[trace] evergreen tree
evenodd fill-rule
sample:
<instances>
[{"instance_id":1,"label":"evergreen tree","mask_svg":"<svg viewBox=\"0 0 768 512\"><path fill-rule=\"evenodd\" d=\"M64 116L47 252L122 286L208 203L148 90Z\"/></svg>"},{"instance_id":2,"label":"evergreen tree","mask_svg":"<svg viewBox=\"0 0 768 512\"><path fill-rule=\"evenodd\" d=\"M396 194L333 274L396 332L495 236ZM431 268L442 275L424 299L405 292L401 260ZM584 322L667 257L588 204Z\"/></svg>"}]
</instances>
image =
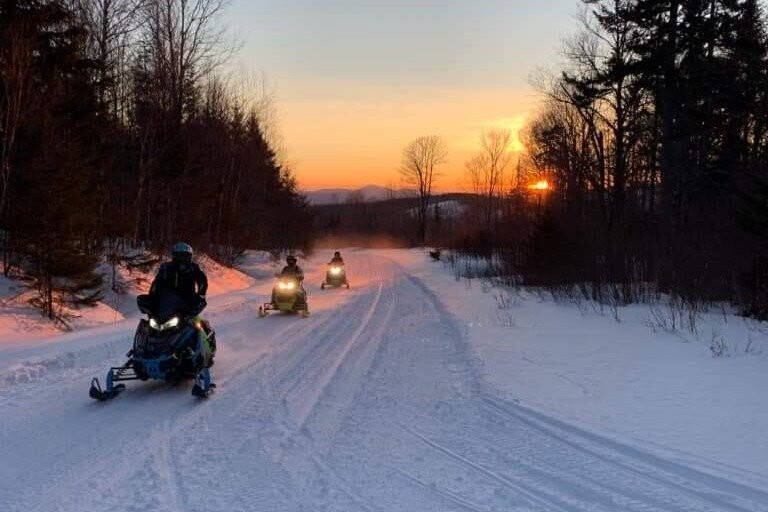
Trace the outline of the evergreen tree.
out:
<instances>
[{"instance_id":1,"label":"evergreen tree","mask_svg":"<svg viewBox=\"0 0 768 512\"><path fill-rule=\"evenodd\" d=\"M83 58L84 33L73 21L70 13L61 2L45 2L3 3L5 33L19 34L31 44L16 50L15 58L27 62L32 89L29 97L33 105L17 128L17 142L12 161L14 172L9 179L7 208L3 216L5 230L12 239L22 267L34 280L40 296L35 300L47 317L62 319L56 302L63 303L66 294L72 303L92 303L99 295L91 290L98 287L100 280L94 272L98 251L97 208L100 118L91 77L93 64ZM3 62L4 69L9 70L9 63Z\"/></svg>"}]
</instances>

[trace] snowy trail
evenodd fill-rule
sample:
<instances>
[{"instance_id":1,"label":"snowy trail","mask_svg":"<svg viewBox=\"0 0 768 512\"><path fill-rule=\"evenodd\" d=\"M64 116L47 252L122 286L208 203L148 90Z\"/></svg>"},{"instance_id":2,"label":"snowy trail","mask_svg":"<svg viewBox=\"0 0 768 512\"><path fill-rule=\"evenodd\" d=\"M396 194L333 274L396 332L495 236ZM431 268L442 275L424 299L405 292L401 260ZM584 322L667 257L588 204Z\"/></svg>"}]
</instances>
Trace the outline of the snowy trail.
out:
<instances>
[{"instance_id":1,"label":"snowy trail","mask_svg":"<svg viewBox=\"0 0 768 512\"><path fill-rule=\"evenodd\" d=\"M211 399L200 403L189 395L189 385L136 384L112 403L102 404L87 400L88 377L102 374L108 365L117 363L131 341L133 321L100 331L101 340L74 340L49 348L51 364L25 384L0 379L0 444L4 462L0 467L0 510L5 511L321 511L419 512L472 511L686 511L739 512L768 511L768 491L740 482L737 470L729 480L600 436L502 399L483 382L474 356L461 329L436 295L395 260L371 250L347 256L354 289L320 292L315 285L308 286L313 315L307 319L277 316L257 320L255 309L268 290L268 283L215 299L209 311L222 347L215 368L219 389ZM322 270L318 267L307 280L318 284Z\"/></svg>"}]
</instances>

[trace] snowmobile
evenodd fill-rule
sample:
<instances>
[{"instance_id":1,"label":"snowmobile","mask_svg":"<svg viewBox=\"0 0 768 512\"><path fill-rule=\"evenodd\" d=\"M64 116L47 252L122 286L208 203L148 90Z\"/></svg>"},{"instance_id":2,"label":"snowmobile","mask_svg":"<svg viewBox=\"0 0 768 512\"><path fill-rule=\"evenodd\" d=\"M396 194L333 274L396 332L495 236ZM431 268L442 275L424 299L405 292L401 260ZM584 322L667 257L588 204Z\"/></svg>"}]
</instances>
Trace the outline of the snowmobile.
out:
<instances>
[{"instance_id":1,"label":"snowmobile","mask_svg":"<svg viewBox=\"0 0 768 512\"><path fill-rule=\"evenodd\" d=\"M194 379L192 395L205 398L215 389L210 368L213 364L216 347L215 333L208 324L197 317L205 306L204 302L191 311L185 301L172 291L161 291L156 296L142 295L136 298L141 312L147 315L147 319L141 319L135 333L133 347L127 354L128 360L124 365L110 368L106 375L105 388L101 386L98 378L92 379L89 394L91 398L102 401L112 399L127 388L121 381L154 379L174 383L189 378Z\"/></svg>"},{"instance_id":2,"label":"snowmobile","mask_svg":"<svg viewBox=\"0 0 768 512\"><path fill-rule=\"evenodd\" d=\"M325 280L321 285L321 289L325 289L327 287L331 287L338 288L344 285L348 290L350 286L347 279L345 268L343 264L335 263L331 263L327 271Z\"/></svg>"},{"instance_id":3,"label":"snowmobile","mask_svg":"<svg viewBox=\"0 0 768 512\"><path fill-rule=\"evenodd\" d=\"M305 317L309 315L308 305L306 299L306 293L303 289L300 282L295 276L278 274L277 281L272 293L272 300L259 307L259 316L263 317L267 316L269 311L278 311L286 313L297 313Z\"/></svg>"}]
</instances>

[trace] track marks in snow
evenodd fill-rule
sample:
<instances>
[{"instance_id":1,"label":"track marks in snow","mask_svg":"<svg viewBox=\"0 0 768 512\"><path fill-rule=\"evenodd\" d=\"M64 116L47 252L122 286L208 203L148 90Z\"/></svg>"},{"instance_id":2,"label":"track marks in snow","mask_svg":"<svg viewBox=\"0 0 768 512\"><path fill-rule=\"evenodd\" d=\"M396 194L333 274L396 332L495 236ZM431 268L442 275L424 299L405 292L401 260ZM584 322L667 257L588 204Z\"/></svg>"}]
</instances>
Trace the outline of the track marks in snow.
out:
<instances>
[{"instance_id":1,"label":"track marks in snow","mask_svg":"<svg viewBox=\"0 0 768 512\"><path fill-rule=\"evenodd\" d=\"M157 447L158 451L157 462L159 476L165 484L165 489L168 500L169 509L173 512L183 512L187 509L184 496L184 491L181 485L178 469L174 456L174 451L171 422L168 420L163 423L159 437L159 441L154 443Z\"/></svg>"},{"instance_id":2,"label":"track marks in snow","mask_svg":"<svg viewBox=\"0 0 768 512\"><path fill-rule=\"evenodd\" d=\"M590 465L593 470L576 475L570 474L563 468L550 463L545 466L552 477L559 476L573 486L581 486L581 479L594 488L601 488L607 496L622 497L634 502L635 506L625 503L627 510L650 510L641 504L653 503L665 510L726 512L768 512L768 493L764 491L713 476L586 431L518 405L487 396L483 401L484 406L491 412L511 420L510 429L518 425L531 432L528 438L550 446L550 452L543 457L547 462L554 459L572 463L582 460Z\"/></svg>"},{"instance_id":3,"label":"track marks in snow","mask_svg":"<svg viewBox=\"0 0 768 512\"><path fill-rule=\"evenodd\" d=\"M408 472L395 467L395 471L403 476L409 481L438 496L446 500L451 503L459 505L462 508L474 512L484 512L484 509L480 506L472 503L458 495L451 492L445 489L442 489L435 485L427 482L414 476Z\"/></svg>"},{"instance_id":4,"label":"track marks in snow","mask_svg":"<svg viewBox=\"0 0 768 512\"><path fill-rule=\"evenodd\" d=\"M383 289L383 284L379 283L375 296L370 306L361 320L360 323L346 341L342 343L343 349L329 366L326 372L314 383L316 391L310 392L309 398L298 415L297 420L297 428L301 430L304 426L308 417L315 409L318 403L326 392L331 381L338 375L340 367L345 361L354 345L359 341L362 334L369 326L379 306L381 300Z\"/></svg>"},{"instance_id":5,"label":"track marks in snow","mask_svg":"<svg viewBox=\"0 0 768 512\"><path fill-rule=\"evenodd\" d=\"M217 360L218 393L202 403L191 399L187 383L176 387L139 382L112 404L83 404L86 380L61 389L43 379L18 388L52 396L36 399L36 409L56 418L69 451L44 437L53 431L44 415L0 417L2 442L29 443L27 448L10 447L13 457L32 461L23 473L0 472L0 510L41 512L89 510L178 512L278 510L289 512L512 512L768 512L768 493L693 470L685 465L617 443L498 398L482 382L478 365L457 322L426 284L386 257L367 253L349 255L349 266L362 270L369 281L349 291L327 291L319 303L329 307L306 319L278 315L259 320L254 309L242 300L262 300L249 290L225 297L212 311L222 349ZM113 363L110 351L125 347L116 337L84 351L88 366ZM7 496L9 474L30 487L15 501ZM79 362L60 375L88 372ZM20 432L30 424L34 435ZM76 430L92 428L88 436Z\"/></svg>"},{"instance_id":6,"label":"track marks in snow","mask_svg":"<svg viewBox=\"0 0 768 512\"><path fill-rule=\"evenodd\" d=\"M401 424L402 429L416 437L432 448L448 457L456 460L473 470L495 480L510 489L514 492L523 496L529 500L532 504L542 506L547 510L563 512L569 512L557 503L547 497L532 491L502 475L453 451L439 443L420 433Z\"/></svg>"}]
</instances>

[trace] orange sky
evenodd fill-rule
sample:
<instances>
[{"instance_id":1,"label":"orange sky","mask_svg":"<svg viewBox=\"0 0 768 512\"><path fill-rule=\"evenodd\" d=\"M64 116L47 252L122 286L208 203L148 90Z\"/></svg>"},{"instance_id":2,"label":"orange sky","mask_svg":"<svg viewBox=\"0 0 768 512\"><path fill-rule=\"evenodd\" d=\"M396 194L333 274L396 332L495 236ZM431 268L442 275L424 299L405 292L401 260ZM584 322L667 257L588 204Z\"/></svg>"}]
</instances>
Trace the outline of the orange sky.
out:
<instances>
[{"instance_id":1,"label":"orange sky","mask_svg":"<svg viewBox=\"0 0 768 512\"><path fill-rule=\"evenodd\" d=\"M263 71L274 91L280 127L287 157L301 188L356 187L371 184L400 186L398 171L403 146L421 135L442 135L450 156L438 185L441 190L464 189L464 166L485 130L504 128L517 131L536 110L537 100L527 80L542 67L557 66L562 37L572 32L579 0L460 0L232 0L225 21L242 44L237 63L245 69Z\"/></svg>"},{"instance_id":2,"label":"orange sky","mask_svg":"<svg viewBox=\"0 0 768 512\"><path fill-rule=\"evenodd\" d=\"M314 83L312 96L295 101L278 100L282 131L287 145L289 158L302 188L355 187L369 184L400 185L398 171L402 148L411 140L419 136L435 134L442 136L448 148L449 156L438 185L440 189L461 189L465 186L464 163L478 147L481 132L492 129L510 129L516 137L534 100L530 92L493 89L468 91L460 89L425 87L392 88L329 81L322 84ZM517 138L514 149L518 150L522 147Z\"/></svg>"}]
</instances>

